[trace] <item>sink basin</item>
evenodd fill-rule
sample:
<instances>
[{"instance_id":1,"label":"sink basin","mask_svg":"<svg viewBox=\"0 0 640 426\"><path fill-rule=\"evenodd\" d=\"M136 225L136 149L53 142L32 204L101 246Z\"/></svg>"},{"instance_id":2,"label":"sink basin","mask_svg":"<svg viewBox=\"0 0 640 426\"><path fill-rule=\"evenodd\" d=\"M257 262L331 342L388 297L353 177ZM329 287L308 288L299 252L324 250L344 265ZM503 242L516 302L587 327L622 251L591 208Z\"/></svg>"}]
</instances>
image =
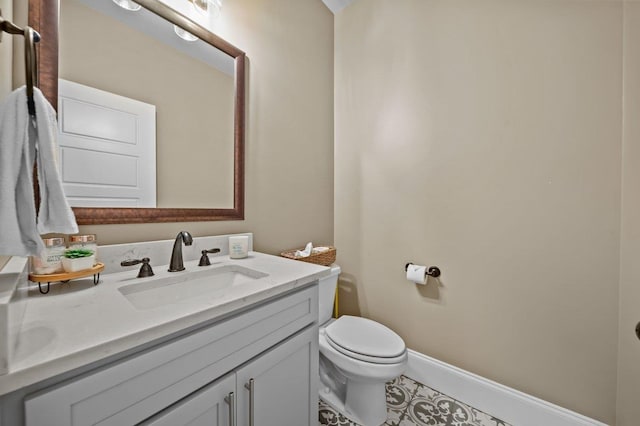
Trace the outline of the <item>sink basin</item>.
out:
<instances>
[{"instance_id":1,"label":"sink basin","mask_svg":"<svg viewBox=\"0 0 640 426\"><path fill-rule=\"evenodd\" d=\"M265 273L237 265L223 265L223 266L191 272L189 271L175 273L170 276L155 278L143 278L141 282L123 286L118 289L123 296L134 306L139 309L150 309L194 298L203 297L215 292L242 285L269 276Z\"/></svg>"}]
</instances>

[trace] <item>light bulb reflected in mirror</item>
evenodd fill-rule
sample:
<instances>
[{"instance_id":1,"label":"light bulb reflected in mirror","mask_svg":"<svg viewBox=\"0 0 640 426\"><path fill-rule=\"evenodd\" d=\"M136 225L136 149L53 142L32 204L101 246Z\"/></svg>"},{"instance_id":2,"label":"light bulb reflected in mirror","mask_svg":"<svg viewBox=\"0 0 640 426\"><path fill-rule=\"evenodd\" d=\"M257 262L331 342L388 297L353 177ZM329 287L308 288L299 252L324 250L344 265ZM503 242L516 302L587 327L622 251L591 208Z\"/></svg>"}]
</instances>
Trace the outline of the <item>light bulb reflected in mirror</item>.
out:
<instances>
[{"instance_id":1,"label":"light bulb reflected in mirror","mask_svg":"<svg viewBox=\"0 0 640 426\"><path fill-rule=\"evenodd\" d=\"M136 3L131 0L113 0L113 2L122 8L131 11L136 11L140 10L142 6Z\"/></svg>"},{"instance_id":2,"label":"light bulb reflected in mirror","mask_svg":"<svg viewBox=\"0 0 640 426\"><path fill-rule=\"evenodd\" d=\"M174 25L174 30L177 35L184 40L191 42L198 40L198 37L195 36L187 31L176 25Z\"/></svg>"},{"instance_id":3,"label":"light bulb reflected in mirror","mask_svg":"<svg viewBox=\"0 0 640 426\"><path fill-rule=\"evenodd\" d=\"M194 6L195 10L203 14L207 14L208 12L208 0L190 0Z\"/></svg>"},{"instance_id":4,"label":"light bulb reflected in mirror","mask_svg":"<svg viewBox=\"0 0 640 426\"><path fill-rule=\"evenodd\" d=\"M197 12L210 17L214 19L219 17L220 15L222 0L190 0Z\"/></svg>"}]
</instances>

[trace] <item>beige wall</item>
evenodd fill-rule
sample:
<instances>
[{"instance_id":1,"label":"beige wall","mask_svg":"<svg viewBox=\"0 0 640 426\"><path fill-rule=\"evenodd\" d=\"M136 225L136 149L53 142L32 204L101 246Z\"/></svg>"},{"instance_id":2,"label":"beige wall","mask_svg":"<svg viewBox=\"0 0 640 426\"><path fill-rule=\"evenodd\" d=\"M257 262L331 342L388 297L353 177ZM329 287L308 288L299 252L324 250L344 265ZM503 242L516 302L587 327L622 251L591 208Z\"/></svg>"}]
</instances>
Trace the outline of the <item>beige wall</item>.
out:
<instances>
[{"instance_id":1,"label":"beige wall","mask_svg":"<svg viewBox=\"0 0 640 426\"><path fill-rule=\"evenodd\" d=\"M360 312L397 330L409 347L533 395L606 422L615 421L621 158L622 3L609 1L407 0L400 2L369 0L356 2L335 16L335 240L343 273L340 292L343 313ZM442 267L441 282L430 281L428 287L418 287L404 280L404 264L410 261Z\"/></svg>"},{"instance_id":2,"label":"beige wall","mask_svg":"<svg viewBox=\"0 0 640 426\"><path fill-rule=\"evenodd\" d=\"M621 248L619 351L618 378L618 400L617 409L618 425L624 426L637 424L640 417L640 405L638 399L640 388L640 343L634 333L635 326L640 319L640 265L637 260L640 249L640 179L640 123L638 119L640 115L640 2L629 2L624 4L624 95L622 209Z\"/></svg>"},{"instance_id":3,"label":"beige wall","mask_svg":"<svg viewBox=\"0 0 640 426\"><path fill-rule=\"evenodd\" d=\"M249 231L254 232L256 249L272 253L301 245L311 240L320 243L333 243L333 18L331 13L320 1L310 0L292 2L287 0L233 0L225 3L216 32L247 53L249 63L248 70L245 221L209 222L166 224L82 226L81 232L96 232L102 244L173 238L179 230L189 230L194 236Z\"/></svg>"}]
</instances>

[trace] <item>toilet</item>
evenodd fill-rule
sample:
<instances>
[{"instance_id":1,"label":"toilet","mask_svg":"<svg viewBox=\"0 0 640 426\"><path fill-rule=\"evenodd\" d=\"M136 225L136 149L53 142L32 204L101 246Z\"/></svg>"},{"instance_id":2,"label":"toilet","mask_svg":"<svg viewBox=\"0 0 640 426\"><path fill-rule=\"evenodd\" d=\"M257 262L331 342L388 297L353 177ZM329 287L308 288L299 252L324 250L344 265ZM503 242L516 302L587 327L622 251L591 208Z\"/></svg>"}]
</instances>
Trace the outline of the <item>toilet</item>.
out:
<instances>
[{"instance_id":1,"label":"toilet","mask_svg":"<svg viewBox=\"0 0 640 426\"><path fill-rule=\"evenodd\" d=\"M403 373L406 369L408 360L407 350L403 339L386 326L368 319L346 315L332 320L333 304L340 267L332 264L330 275L319 281L319 306L320 398L339 412L363 426L378 426L385 422L387 417L385 383Z\"/></svg>"}]
</instances>

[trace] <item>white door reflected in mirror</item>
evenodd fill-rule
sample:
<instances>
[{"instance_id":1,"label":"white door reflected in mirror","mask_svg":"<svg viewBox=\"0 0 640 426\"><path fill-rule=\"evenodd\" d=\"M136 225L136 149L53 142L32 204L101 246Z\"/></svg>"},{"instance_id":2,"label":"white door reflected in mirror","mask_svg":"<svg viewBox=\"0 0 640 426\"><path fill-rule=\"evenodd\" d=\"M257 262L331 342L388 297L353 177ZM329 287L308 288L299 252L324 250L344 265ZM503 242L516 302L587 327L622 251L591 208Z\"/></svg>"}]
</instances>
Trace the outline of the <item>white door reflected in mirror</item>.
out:
<instances>
[{"instance_id":1,"label":"white door reflected in mirror","mask_svg":"<svg viewBox=\"0 0 640 426\"><path fill-rule=\"evenodd\" d=\"M156 207L156 106L69 81L59 79L59 135L59 164L64 190L70 205L74 207Z\"/></svg>"}]
</instances>

